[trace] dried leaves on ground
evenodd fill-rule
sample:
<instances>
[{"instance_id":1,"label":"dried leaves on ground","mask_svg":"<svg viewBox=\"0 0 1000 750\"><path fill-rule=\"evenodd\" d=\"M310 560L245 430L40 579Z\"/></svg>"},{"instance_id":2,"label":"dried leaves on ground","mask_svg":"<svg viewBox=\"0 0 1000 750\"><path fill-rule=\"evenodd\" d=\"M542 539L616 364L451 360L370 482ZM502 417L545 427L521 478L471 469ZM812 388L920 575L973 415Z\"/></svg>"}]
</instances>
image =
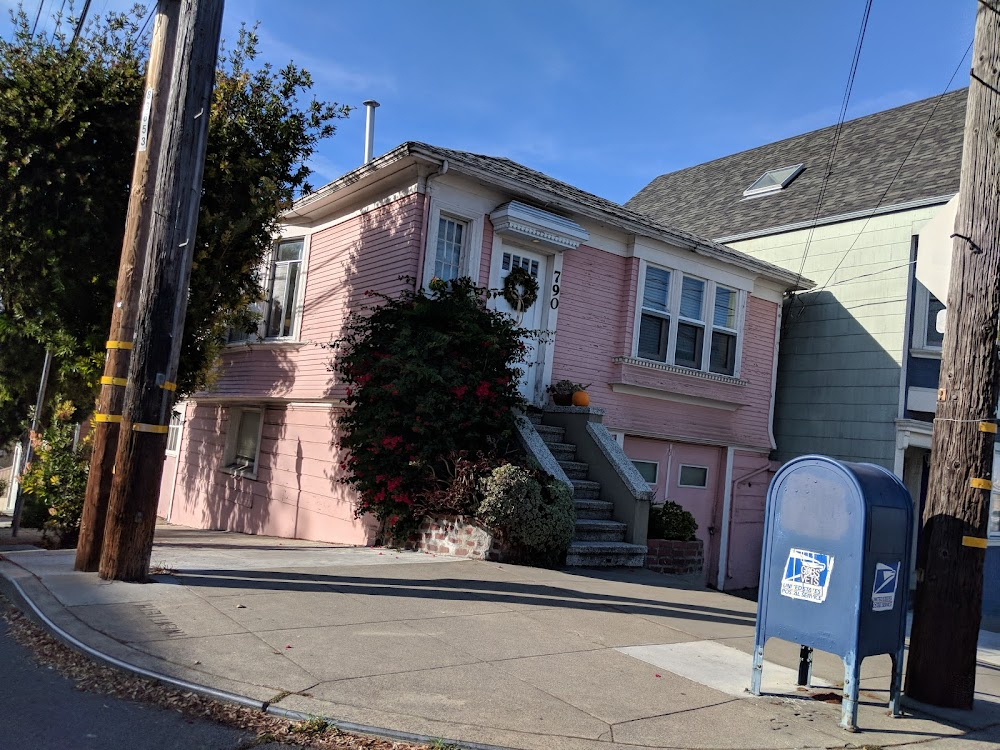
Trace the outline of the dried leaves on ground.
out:
<instances>
[{"instance_id":1,"label":"dried leaves on ground","mask_svg":"<svg viewBox=\"0 0 1000 750\"><path fill-rule=\"evenodd\" d=\"M53 668L74 681L79 689L132 701L146 702L193 717L209 720L252 733L256 738L246 748L273 742L321 750L433 750L433 746L417 745L376 737L342 732L332 723L320 718L297 722L275 717L254 709L220 701L165 685L100 664L61 643L38 626L0 595L0 616L8 623L10 636L18 643L32 652L37 662Z\"/></svg>"}]
</instances>

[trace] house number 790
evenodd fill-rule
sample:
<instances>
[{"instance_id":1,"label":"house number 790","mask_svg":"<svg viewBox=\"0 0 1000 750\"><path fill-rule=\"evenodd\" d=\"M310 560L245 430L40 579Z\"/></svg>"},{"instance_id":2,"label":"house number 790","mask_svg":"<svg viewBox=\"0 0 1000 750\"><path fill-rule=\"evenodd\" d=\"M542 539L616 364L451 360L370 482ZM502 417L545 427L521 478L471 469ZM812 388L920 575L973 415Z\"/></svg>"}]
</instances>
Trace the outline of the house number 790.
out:
<instances>
[{"instance_id":1,"label":"house number 790","mask_svg":"<svg viewBox=\"0 0 1000 750\"><path fill-rule=\"evenodd\" d=\"M554 278L554 282L551 288L552 295L550 302L550 307L555 310L559 305L559 301L560 287L559 283L561 272L557 270L553 272Z\"/></svg>"}]
</instances>

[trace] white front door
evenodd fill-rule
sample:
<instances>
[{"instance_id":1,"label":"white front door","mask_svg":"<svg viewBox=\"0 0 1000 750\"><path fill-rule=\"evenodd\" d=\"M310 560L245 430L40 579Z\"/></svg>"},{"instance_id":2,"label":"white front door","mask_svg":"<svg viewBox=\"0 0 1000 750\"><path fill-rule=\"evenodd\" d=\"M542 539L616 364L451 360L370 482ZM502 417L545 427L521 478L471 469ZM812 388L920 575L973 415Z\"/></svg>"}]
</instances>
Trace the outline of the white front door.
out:
<instances>
[{"instance_id":1,"label":"white front door","mask_svg":"<svg viewBox=\"0 0 1000 750\"><path fill-rule=\"evenodd\" d=\"M518 320L518 325L526 330L537 331L542 328L544 307L546 298L546 287L548 256L519 248L500 245L494 250L490 277L491 287L502 290L504 281L511 270L515 267L524 268L538 283L539 287L537 299L531 307L521 312L517 311L501 295L494 300L496 309L509 314ZM524 341L527 347L524 362L520 369L522 373L519 383L520 393L530 402L537 402L540 396L537 392L543 366L543 355L546 347L541 346L537 335Z\"/></svg>"}]
</instances>

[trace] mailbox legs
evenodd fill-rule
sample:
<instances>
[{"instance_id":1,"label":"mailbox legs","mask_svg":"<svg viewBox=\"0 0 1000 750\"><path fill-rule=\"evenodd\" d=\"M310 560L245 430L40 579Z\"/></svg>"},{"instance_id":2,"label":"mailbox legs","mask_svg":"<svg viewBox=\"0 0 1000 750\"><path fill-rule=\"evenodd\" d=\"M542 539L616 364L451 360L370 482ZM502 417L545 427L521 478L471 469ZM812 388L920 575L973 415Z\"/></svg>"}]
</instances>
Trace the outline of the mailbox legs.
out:
<instances>
[{"instance_id":1,"label":"mailbox legs","mask_svg":"<svg viewBox=\"0 0 1000 750\"><path fill-rule=\"evenodd\" d=\"M845 676L843 692L841 727L852 732L857 731L858 696L860 675L860 663L853 652L844 659L845 667Z\"/></svg>"},{"instance_id":2,"label":"mailbox legs","mask_svg":"<svg viewBox=\"0 0 1000 750\"><path fill-rule=\"evenodd\" d=\"M904 656L903 647L897 653L891 655L892 665L892 674L890 688L890 714L894 717L901 717L904 715L900 707L901 687L903 658Z\"/></svg>"},{"instance_id":3,"label":"mailbox legs","mask_svg":"<svg viewBox=\"0 0 1000 750\"><path fill-rule=\"evenodd\" d=\"M753 656L753 662L750 689L751 694L758 696L761 695L761 691L762 669L764 657L764 648L763 644L756 644Z\"/></svg>"},{"instance_id":4,"label":"mailbox legs","mask_svg":"<svg viewBox=\"0 0 1000 750\"><path fill-rule=\"evenodd\" d=\"M812 656L813 652L813 648L803 645L800 648L800 657L798 671L798 677L797 684L801 686L809 686L811 682L811 677L813 662Z\"/></svg>"}]
</instances>

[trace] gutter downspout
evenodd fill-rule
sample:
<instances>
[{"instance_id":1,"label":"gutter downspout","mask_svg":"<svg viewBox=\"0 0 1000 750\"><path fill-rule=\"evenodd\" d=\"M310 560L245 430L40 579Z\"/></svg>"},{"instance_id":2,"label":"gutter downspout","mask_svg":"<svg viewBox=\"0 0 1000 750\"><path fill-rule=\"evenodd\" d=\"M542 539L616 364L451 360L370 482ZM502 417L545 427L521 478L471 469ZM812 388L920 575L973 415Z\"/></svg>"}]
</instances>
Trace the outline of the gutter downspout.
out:
<instances>
[{"instance_id":1,"label":"gutter downspout","mask_svg":"<svg viewBox=\"0 0 1000 750\"><path fill-rule=\"evenodd\" d=\"M729 549L733 486L732 479L734 455L734 448L730 445L726 450L726 457L725 478L719 556L719 565L717 575L716 588L720 591L724 590L727 575L729 568Z\"/></svg>"},{"instance_id":2,"label":"gutter downspout","mask_svg":"<svg viewBox=\"0 0 1000 750\"><path fill-rule=\"evenodd\" d=\"M779 353L783 311L783 304L778 304L777 309L775 326L774 351L772 369L771 392L771 396L768 414L768 434L772 451L777 448L774 430L774 421L779 361Z\"/></svg>"},{"instance_id":3,"label":"gutter downspout","mask_svg":"<svg viewBox=\"0 0 1000 750\"><path fill-rule=\"evenodd\" d=\"M446 174L448 170L448 160L443 160L437 168L422 179L424 199L423 216L420 238L419 260L417 270L416 290L425 286L423 277L427 254L427 242L429 233L428 228L433 191L431 180L435 177Z\"/></svg>"}]
</instances>

